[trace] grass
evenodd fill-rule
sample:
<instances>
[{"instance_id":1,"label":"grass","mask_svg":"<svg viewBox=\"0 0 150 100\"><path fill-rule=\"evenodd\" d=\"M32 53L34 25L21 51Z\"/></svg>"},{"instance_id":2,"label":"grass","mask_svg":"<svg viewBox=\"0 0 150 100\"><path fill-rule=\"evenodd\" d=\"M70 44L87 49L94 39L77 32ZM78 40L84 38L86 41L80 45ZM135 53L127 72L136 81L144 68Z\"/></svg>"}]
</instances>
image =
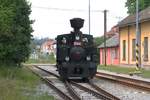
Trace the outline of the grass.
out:
<instances>
[{"instance_id":1,"label":"grass","mask_svg":"<svg viewBox=\"0 0 150 100\"><path fill-rule=\"evenodd\" d=\"M29 71L30 70L24 67L22 68L13 67L1 66L0 67L0 100L54 100L54 98L53 96L49 96L47 93L43 92L41 92L38 96L37 94L38 90L37 92L37 86L42 83L41 82L40 79Z\"/></svg>"},{"instance_id":2,"label":"grass","mask_svg":"<svg viewBox=\"0 0 150 100\"><path fill-rule=\"evenodd\" d=\"M126 74L130 74L130 73L135 71L135 68L131 68L127 67L129 68L125 67L120 67L112 65L111 67L111 65L105 66L101 65L101 67L99 64L98 69L102 70L106 70L112 72L121 73ZM150 78L150 70L141 69L141 72L143 73L139 74L139 75L144 78Z\"/></svg>"},{"instance_id":3,"label":"grass","mask_svg":"<svg viewBox=\"0 0 150 100\"><path fill-rule=\"evenodd\" d=\"M36 63L49 64L49 63L52 64L56 63L56 59L55 59L53 54L51 55L40 55L38 59L30 59L25 63L27 64Z\"/></svg>"}]
</instances>

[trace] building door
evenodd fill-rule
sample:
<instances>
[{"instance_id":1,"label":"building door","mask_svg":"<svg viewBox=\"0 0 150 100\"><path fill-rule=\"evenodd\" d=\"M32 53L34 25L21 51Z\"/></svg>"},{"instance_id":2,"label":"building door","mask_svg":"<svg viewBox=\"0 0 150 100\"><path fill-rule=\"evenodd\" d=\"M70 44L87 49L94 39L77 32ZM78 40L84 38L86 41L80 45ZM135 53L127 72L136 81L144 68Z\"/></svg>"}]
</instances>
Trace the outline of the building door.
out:
<instances>
[{"instance_id":1,"label":"building door","mask_svg":"<svg viewBox=\"0 0 150 100\"><path fill-rule=\"evenodd\" d=\"M102 64L105 64L105 51L106 50L102 49L102 57L101 61L102 59Z\"/></svg>"},{"instance_id":2,"label":"building door","mask_svg":"<svg viewBox=\"0 0 150 100\"><path fill-rule=\"evenodd\" d=\"M111 64L113 64L115 57L115 49L112 48L111 51Z\"/></svg>"}]
</instances>

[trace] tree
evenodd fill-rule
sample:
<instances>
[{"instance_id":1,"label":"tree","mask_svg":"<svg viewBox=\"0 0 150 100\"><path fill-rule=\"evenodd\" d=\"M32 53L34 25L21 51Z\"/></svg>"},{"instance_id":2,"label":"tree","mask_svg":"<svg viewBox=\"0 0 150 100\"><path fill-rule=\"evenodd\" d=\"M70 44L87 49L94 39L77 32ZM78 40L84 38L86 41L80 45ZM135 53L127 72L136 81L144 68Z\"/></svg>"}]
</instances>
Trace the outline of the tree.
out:
<instances>
[{"instance_id":1,"label":"tree","mask_svg":"<svg viewBox=\"0 0 150 100\"><path fill-rule=\"evenodd\" d=\"M32 35L31 36L32 29L31 24L34 22L28 18L31 12L31 5L25 0L0 0L0 63L8 63L20 65L20 63L25 61L29 57L30 51L30 43Z\"/></svg>"},{"instance_id":2,"label":"tree","mask_svg":"<svg viewBox=\"0 0 150 100\"><path fill-rule=\"evenodd\" d=\"M94 38L94 42L96 46L97 47L103 43L104 41L104 36L100 36L102 37L96 37ZM100 56L99 58L100 53L99 55L99 49L97 49L97 53L98 57L97 56L97 61L101 61L99 60ZM107 37L106 40L108 39Z\"/></svg>"},{"instance_id":3,"label":"tree","mask_svg":"<svg viewBox=\"0 0 150 100\"><path fill-rule=\"evenodd\" d=\"M101 45L104 41L104 36L100 36L102 37L95 37L94 40L95 45L97 46ZM106 37L106 40L110 38Z\"/></svg>"},{"instance_id":4,"label":"tree","mask_svg":"<svg viewBox=\"0 0 150 100\"><path fill-rule=\"evenodd\" d=\"M136 11L136 0L127 0L125 6L126 6L128 10L127 13L130 14L134 14ZM150 0L139 0L139 11L140 11L150 6Z\"/></svg>"}]
</instances>

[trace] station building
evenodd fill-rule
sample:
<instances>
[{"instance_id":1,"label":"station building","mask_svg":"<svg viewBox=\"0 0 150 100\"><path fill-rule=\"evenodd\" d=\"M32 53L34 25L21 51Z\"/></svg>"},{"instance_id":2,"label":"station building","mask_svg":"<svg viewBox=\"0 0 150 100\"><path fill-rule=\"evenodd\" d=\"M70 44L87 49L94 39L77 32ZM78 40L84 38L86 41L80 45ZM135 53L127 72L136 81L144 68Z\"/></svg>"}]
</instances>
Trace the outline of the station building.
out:
<instances>
[{"instance_id":1,"label":"station building","mask_svg":"<svg viewBox=\"0 0 150 100\"><path fill-rule=\"evenodd\" d=\"M119 36L120 54L120 59L119 61L120 65L134 65L135 67L136 59L136 54L135 50L136 46L136 15L129 15L118 24L119 28ZM140 63L141 65L146 67L150 67L150 7L147 8L139 13L139 27L140 33L141 33L139 38L140 42L140 54L141 58L140 59Z\"/></svg>"},{"instance_id":2,"label":"station building","mask_svg":"<svg viewBox=\"0 0 150 100\"><path fill-rule=\"evenodd\" d=\"M116 34L115 35L109 38L106 42L106 64L109 65L119 65L119 36L120 35ZM99 46L98 46L100 53L100 64L103 65L105 64L105 50L104 43L103 43Z\"/></svg>"}]
</instances>

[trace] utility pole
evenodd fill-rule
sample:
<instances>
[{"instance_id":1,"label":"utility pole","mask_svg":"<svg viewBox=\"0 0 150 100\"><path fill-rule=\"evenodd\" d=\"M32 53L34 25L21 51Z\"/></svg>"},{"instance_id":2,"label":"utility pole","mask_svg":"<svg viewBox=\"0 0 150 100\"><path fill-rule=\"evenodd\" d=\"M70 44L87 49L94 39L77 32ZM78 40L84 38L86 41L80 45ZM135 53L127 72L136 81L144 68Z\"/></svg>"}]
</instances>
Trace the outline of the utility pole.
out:
<instances>
[{"instance_id":1,"label":"utility pole","mask_svg":"<svg viewBox=\"0 0 150 100\"><path fill-rule=\"evenodd\" d=\"M91 26L91 7L90 0L89 1L89 34L90 36Z\"/></svg>"},{"instance_id":2,"label":"utility pole","mask_svg":"<svg viewBox=\"0 0 150 100\"><path fill-rule=\"evenodd\" d=\"M139 25L139 0L136 0L136 70L140 70L140 56L139 52L140 44L140 38Z\"/></svg>"},{"instance_id":3,"label":"utility pole","mask_svg":"<svg viewBox=\"0 0 150 100\"><path fill-rule=\"evenodd\" d=\"M107 62L106 59L107 61L106 56L106 48L107 50L106 43L106 38L107 26L107 10L104 10L104 50L105 54L104 52L105 56L105 60L104 58L105 62L105 66L107 66Z\"/></svg>"}]
</instances>

